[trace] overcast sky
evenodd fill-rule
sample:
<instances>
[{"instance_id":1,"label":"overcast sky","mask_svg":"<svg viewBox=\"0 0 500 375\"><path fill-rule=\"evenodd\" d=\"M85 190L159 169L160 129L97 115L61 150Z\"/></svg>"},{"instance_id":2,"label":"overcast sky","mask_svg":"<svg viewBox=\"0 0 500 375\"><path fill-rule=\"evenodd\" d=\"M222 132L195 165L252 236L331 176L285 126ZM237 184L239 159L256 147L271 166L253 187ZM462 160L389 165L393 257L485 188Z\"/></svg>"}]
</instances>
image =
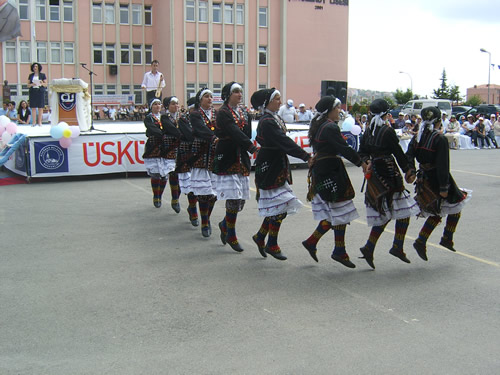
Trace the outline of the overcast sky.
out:
<instances>
[{"instance_id":1,"label":"overcast sky","mask_svg":"<svg viewBox=\"0 0 500 375\"><path fill-rule=\"evenodd\" d=\"M490 84L500 84L500 0L350 0L349 5L349 38L348 83L351 88L385 91L405 90L409 88L412 80L414 94L423 95L432 95L432 90L438 88L443 68L446 69L448 84L458 85L464 97L467 88L477 84L486 84L488 80L488 54L480 52L481 47L491 53L491 62L495 64L495 69L491 71ZM409 74L399 74L400 70Z\"/></svg>"}]
</instances>

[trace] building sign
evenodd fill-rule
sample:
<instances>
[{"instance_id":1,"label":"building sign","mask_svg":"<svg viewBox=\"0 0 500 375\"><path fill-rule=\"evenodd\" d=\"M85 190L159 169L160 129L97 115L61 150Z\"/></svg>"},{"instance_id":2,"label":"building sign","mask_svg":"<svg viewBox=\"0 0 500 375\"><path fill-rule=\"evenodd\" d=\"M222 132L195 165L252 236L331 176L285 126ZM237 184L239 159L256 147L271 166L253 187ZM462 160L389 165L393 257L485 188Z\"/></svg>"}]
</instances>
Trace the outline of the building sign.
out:
<instances>
[{"instance_id":1,"label":"building sign","mask_svg":"<svg viewBox=\"0 0 500 375\"><path fill-rule=\"evenodd\" d=\"M289 0L289 2L297 2L310 3L316 5L315 9L323 9L323 5L337 5L348 6L349 4L349 0Z\"/></svg>"},{"instance_id":2,"label":"building sign","mask_svg":"<svg viewBox=\"0 0 500 375\"><path fill-rule=\"evenodd\" d=\"M129 94L125 95L93 95L92 99L93 105L116 104L114 105L125 104L134 104L135 102L135 95L133 94L127 95Z\"/></svg>"}]
</instances>

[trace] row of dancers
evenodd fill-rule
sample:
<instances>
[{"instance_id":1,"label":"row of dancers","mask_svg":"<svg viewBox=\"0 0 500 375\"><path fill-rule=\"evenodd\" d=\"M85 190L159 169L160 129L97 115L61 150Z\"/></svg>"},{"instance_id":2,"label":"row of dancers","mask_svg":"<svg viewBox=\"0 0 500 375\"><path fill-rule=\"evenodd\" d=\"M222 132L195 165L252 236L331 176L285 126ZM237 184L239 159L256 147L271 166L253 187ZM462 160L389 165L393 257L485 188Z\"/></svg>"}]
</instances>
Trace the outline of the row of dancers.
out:
<instances>
[{"instance_id":1,"label":"row of dancers","mask_svg":"<svg viewBox=\"0 0 500 375\"><path fill-rule=\"evenodd\" d=\"M288 259L277 242L281 225L287 215L296 213L302 205L291 189L292 179L288 155L307 161L309 167L307 199L311 202L313 215L318 224L313 233L301 243L317 263L317 244L324 234L333 229L335 242L331 258L349 268L356 268L345 249L345 235L347 224L360 216L353 203L354 189L341 157L345 158L363 170L366 185L365 200L367 220L371 230L365 245L360 248L362 258L375 270L374 251L378 240L390 220L395 220L395 233L393 243L389 253L404 262L411 263L404 251L404 241L411 217L418 215L427 218L413 246L421 259L427 260L427 238L446 215L446 224L439 244L455 252L453 238L463 207L470 198L470 191L459 189L450 173L448 140L438 131L441 126L441 112L436 106L422 109L423 123L404 154L395 131L386 123L390 106L384 99L376 99L370 104L371 122L360 143L359 152L350 147L342 136L338 123L341 111L341 101L331 95L321 98L315 106L317 113L310 124L309 137L314 154L309 154L288 137L286 125L277 113L282 103L280 91L274 88L258 90L251 97L251 105L261 112L255 139L260 147L256 147L251 139L252 131L248 115L241 105L243 90L238 82L230 82L222 88L223 105L216 112L212 105L212 92L207 88L202 89L188 101L189 112L179 116L179 103L177 97L169 97L162 100L167 113L161 114L161 100L153 99L150 104L151 110L144 120L147 140L143 157L147 171L151 178L154 207L160 207L162 195L168 179L172 196L171 205L175 212L180 213L179 196L181 192L187 194L188 206L187 210L192 226L200 226L197 207L201 218L201 235L209 238L212 233L210 217L216 201L225 201L225 217L218 224L221 242L238 252L244 251L236 235L236 219L250 196L250 155L256 153L255 174L259 215L264 219L252 239L263 257L271 256L280 260ZM408 184L416 184L414 199L405 187L402 174ZM414 161L419 163L418 171Z\"/></svg>"}]
</instances>

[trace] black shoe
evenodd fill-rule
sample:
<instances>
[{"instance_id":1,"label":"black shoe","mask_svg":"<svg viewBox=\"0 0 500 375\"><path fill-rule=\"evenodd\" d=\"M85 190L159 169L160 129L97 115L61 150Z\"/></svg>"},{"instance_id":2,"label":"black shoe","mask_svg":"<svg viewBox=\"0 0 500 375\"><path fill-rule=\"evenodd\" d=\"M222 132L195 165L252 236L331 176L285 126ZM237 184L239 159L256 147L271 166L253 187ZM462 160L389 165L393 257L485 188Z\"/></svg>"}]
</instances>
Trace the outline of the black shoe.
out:
<instances>
[{"instance_id":1,"label":"black shoe","mask_svg":"<svg viewBox=\"0 0 500 375\"><path fill-rule=\"evenodd\" d=\"M267 256L266 252L265 251L265 246L261 246L258 241L257 238L257 234L255 234L252 238L254 242L258 247L259 253L260 253L262 257L266 258Z\"/></svg>"},{"instance_id":2,"label":"black shoe","mask_svg":"<svg viewBox=\"0 0 500 375\"><path fill-rule=\"evenodd\" d=\"M173 210L177 213L180 213L181 208L179 203L171 203L171 206Z\"/></svg>"},{"instance_id":3,"label":"black shoe","mask_svg":"<svg viewBox=\"0 0 500 375\"><path fill-rule=\"evenodd\" d=\"M426 253L426 245L420 241L416 240L413 244L413 246L417 252L417 253L421 259L425 260L423 261L428 261L428 259Z\"/></svg>"},{"instance_id":4,"label":"black shoe","mask_svg":"<svg viewBox=\"0 0 500 375\"><path fill-rule=\"evenodd\" d=\"M456 249L454 249L454 245L453 241L448 240L443 237L442 237L439 244L444 247L448 249L453 252L456 252Z\"/></svg>"},{"instance_id":5,"label":"black shoe","mask_svg":"<svg viewBox=\"0 0 500 375\"><path fill-rule=\"evenodd\" d=\"M154 207L159 208L161 207L162 203L161 201L157 201L153 200Z\"/></svg>"},{"instance_id":6,"label":"black shoe","mask_svg":"<svg viewBox=\"0 0 500 375\"><path fill-rule=\"evenodd\" d=\"M234 251L239 252L243 252L244 250L237 241L236 243L232 244L234 243L229 243L230 246Z\"/></svg>"},{"instance_id":7,"label":"black shoe","mask_svg":"<svg viewBox=\"0 0 500 375\"><path fill-rule=\"evenodd\" d=\"M220 238L223 245L226 245L227 241L227 232L224 232L223 227L223 223L222 221L218 223L219 228L221 232L220 234Z\"/></svg>"},{"instance_id":8,"label":"black shoe","mask_svg":"<svg viewBox=\"0 0 500 375\"><path fill-rule=\"evenodd\" d=\"M395 247L394 247L390 249L389 253L394 256L398 258L402 261L406 263L411 263L409 259L406 256L406 255L403 250Z\"/></svg>"},{"instance_id":9,"label":"black shoe","mask_svg":"<svg viewBox=\"0 0 500 375\"><path fill-rule=\"evenodd\" d=\"M374 252L370 250L365 246L364 246L360 248L360 250L363 255L363 257L359 257L359 259L365 259L369 266L373 269L375 269L375 266L373 260L374 259L373 254Z\"/></svg>"},{"instance_id":10,"label":"black shoe","mask_svg":"<svg viewBox=\"0 0 500 375\"><path fill-rule=\"evenodd\" d=\"M284 255L283 254L280 249L277 251L278 252L270 250L266 245L265 250L265 252L275 258L282 261L287 260L287 257Z\"/></svg>"},{"instance_id":11,"label":"black shoe","mask_svg":"<svg viewBox=\"0 0 500 375\"><path fill-rule=\"evenodd\" d=\"M212 233L212 229L210 221L209 221L208 226L208 230L210 236Z\"/></svg>"},{"instance_id":12,"label":"black shoe","mask_svg":"<svg viewBox=\"0 0 500 375\"><path fill-rule=\"evenodd\" d=\"M348 255L346 254L340 255L336 255L332 254L331 257L334 260L340 263L349 268L356 268L355 264L351 262Z\"/></svg>"},{"instance_id":13,"label":"black shoe","mask_svg":"<svg viewBox=\"0 0 500 375\"><path fill-rule=\"evenodd\" d=\"M307 240L302 241L302 243L304 247L309 253L312 258L317 262L319 262L319 261L316 254L317 253L317 249L316 247L312 247L307 241Z\"/></svg>"},{"instance_id":14,"label":"black shoe","mask_svg":"<svg viewBox=\"0 0 500 375\"><path fill-rule=\"evenodd\" d=\"M209 227L202 227L201 230L202 236L207 238L210 237L211 233L211 232Z\"/></svg>"}]
</instances>

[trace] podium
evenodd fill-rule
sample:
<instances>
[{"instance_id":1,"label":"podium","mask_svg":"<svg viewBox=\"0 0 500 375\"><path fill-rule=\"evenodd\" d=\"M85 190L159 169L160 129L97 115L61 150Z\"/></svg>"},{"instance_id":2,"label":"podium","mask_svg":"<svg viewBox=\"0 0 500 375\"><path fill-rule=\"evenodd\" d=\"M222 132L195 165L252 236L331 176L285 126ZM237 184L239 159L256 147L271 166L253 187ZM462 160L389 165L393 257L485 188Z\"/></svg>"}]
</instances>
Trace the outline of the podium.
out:
<instances>
[{"instance_id":1,"label":"podium","mask_svg":"<svg viewBox=\"0 0 500 375\"><path fill-rule=\"evenodd\" d=\"M88 91L88 84L80 79L70 79L62 78L52 80L49 87L49 99L51 110L51 125L55 125L63 121L71 125L79 126L81 131L88 131L91 127L92 116L91 101L91 97Z\"/></svg>"}]
</instances>

